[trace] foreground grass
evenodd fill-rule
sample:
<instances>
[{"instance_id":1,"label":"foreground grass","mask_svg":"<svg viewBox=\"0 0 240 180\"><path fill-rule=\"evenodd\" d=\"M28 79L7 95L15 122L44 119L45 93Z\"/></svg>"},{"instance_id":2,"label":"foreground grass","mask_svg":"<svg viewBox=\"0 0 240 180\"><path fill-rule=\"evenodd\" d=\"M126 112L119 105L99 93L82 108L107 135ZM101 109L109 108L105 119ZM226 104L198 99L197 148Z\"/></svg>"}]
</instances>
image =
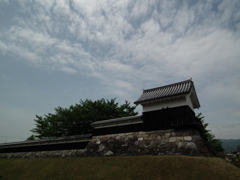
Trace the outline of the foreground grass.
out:
<instances>
[{"instance_id":1,"label":"foreground grass","mask_svg":"<svg viewBox=\"0 0 240 180\"><path fill-rule=\"evenodd\" d=\"M0 180L15 180L20 179L24 180L41 179L57 179L72 180L76 179L91 180L121 180L129 180L133 179L140 180L152 180L156 179L163 180L179 179L177 180L188 179L210 179L212 180L217 179L221 180L230 179L240 179L240 169L222 159L218 158L183 157L161 157L145 156L143 157L113 157L79 158L47 158L25 159L0 159L0 176Z\"/></svg>"}]
</instances>

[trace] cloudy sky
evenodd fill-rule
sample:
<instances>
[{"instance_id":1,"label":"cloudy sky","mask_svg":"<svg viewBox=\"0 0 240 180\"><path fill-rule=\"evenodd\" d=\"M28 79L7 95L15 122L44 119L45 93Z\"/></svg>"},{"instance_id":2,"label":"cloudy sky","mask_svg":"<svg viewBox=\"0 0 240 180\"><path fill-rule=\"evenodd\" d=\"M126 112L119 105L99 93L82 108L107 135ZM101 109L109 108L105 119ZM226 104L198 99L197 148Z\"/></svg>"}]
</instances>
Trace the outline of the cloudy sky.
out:
<instances>
[{"instance_id":1,"label":"cloudy sky","mask_svg":"<svg viewBox=\"0 0 240 180\"><path fill-rule=\"evenodd\" d=\"M95 100L103 98L111 99L116 97L117 102L122 103L127 100L133 103L141 94L143 89L147 89L169 84L193 78L201 107L196 113L202 112L212 132L218 138L240 138L240 24L240 0L234 0L123 0L119 1L111 0L72 0L68 1L52 0L31 1L27 0L0 0L0 143L24 140L31 135L30 130L35 127L34 119L36 115L43 115L54 111L57 106L66 107L78 103L80 99L88 99ZM137 107L138 112L141 113L141 107Z\"/></svg>"}]
</instances>

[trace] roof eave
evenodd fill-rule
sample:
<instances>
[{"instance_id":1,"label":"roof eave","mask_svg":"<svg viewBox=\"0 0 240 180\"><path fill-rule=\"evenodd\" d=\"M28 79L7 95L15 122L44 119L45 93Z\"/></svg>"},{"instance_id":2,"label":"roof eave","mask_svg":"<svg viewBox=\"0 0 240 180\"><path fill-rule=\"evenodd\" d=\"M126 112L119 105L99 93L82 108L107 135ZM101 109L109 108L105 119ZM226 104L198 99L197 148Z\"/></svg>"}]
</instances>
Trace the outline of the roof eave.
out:
<instances>
[{"instance_id":1,"label":"roof eave","mask_svg":"<svg viewBox=\"0 0 240 180\"><path fill-rule=\"evenodd\" d=\"M141 123L143 122L142 119L138 118L140 119L127 120L116 122L101 123L92 125L92 127L97 128L102 127L100 128L104 128L110 126L117 126L128 125Z\"/></svg>"},{"instance_id":2,"label":"roof eave","mask_svg":"<svg viewBox=\"0 0 240 180\"><path fill-rule=\"evenodd\" d=\"M194 109L197 109L195 108L199 109L201 107L197 97L195 96L193 100L192 98L192 101Z\"/></svg>"},{"instance_id":3,"label":"roof eave","mask_svg":"<svg viewBox=\"0 0 240 180\"><path fill-rule=\"evenodd\" d=\"M201 106L200 105L200 103L197 96L195 88L193 82L192 84L192 88L191 93L193 94L192 98L190 95L191 99L191 100L193 104L195 110L197 108L198 110Z\"/></svg>"},{"instance_id":4,"label":"roof eave","mask_svg":"<svg viewBox=\"0 0 240 180\"><path fill-rule=\"evenodd\" d=\"M188 92L184 92L186 93L183 93L175 95L168 96L159 98L152 99L143 101L136 101L133 103L137 105L142 104L140 105L145 104L146 104L154 102L165 101L165 100L174 99L182 97L186 97L184 96L190 93Z\"/></svg>"},{"instance_id":5,"label":"roof eave","mask_svg":"<svg viewBox=\"0 0 240 180\"><path fill-rule=\"evenodd\" d=\"M99 121L94 122L90 125L93 126L97 126L103 124L113 123L117 123L127 121L132 121L136 120L141 119L142 115L137 115L139 116L132 116L124 117L120 118L110 119Z\"/></svg>"}]
</instances>

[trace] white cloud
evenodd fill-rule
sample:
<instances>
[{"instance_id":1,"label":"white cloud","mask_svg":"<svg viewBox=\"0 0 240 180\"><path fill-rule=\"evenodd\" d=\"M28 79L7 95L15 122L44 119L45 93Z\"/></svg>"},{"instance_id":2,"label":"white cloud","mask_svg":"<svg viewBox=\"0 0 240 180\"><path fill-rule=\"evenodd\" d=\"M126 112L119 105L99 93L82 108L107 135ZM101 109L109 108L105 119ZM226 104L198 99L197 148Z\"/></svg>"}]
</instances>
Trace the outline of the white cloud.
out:
<instances>
[{"instance_id":1,"label":"white cloud","mask_svg":"<svg viewBox=\"0 0 240 180\"><path fill-rule=\"evenodd\" d=\"M73 74L78 72L75 70L75 69L67 67L60 67L62 68L58 68L61 70L67 73Z\"/></svg>"},{"instance_id":2,"label":"white cloud","mask_svg":"<svg viewBox=\"0 0 240 180\"><path fill-rule=\"evenodd\" d=\"M81 74L87 77L94 77L108 90L122 97L131 96L137 89L154 87L193 77L194 81L201 82L200 93L204 99L223 100L227 99L235 105L240 104L237 91L240 87L239 80L240 37L239 32L240 24L239 1L226 1L218 2L213 0L208 2L198 1L145 1L133 1L129 0L121 1L74 1L42 1L34 2L30 7L26 1L19 2L20 6L16 8L14 21L12 25L3 29L0 38L0 52L5 55L10 54L35 65L72 74Z\"/></svg>"},{"instance_id":3,"label":"white cloud","mask_svg":"<svg viewBox=\"0 0 240 180\"><path fill-rule=\"evenodd\" d=\"M53 13L57 15L57 16L62 15L69 15L71 12L69 5L69 1L65 0L59 0L55 2L53 8Z\"/></svg>"},{"instance_id":4,"label":"white cloud","mask_svg":"<svg viewBox=\"0 0 240 180\"><path fill-rule=\"evenodd\" d=\"M212 18L220 24L230 18L229 15L229 9L235 9L227 4L221 4L220 9L224 11L221 16L226 18L215 19L210 11L211 6L211 2L206 4L200 2L190 8L185 4L180 5L175 1L170 2L168 1L147 3L138 1L134 5L129 1L119 2L75 1L70 2L66 1L57 1L51 4L45 1L40 3L44 10L32 15L34 21L30 23L21 19L28 28L24 28L18 25L14 26L5 34L11 38L11 42L26 52L28 59L32 58L34 53L36 57L45 53L47 57L38 63L56 66L52 63L63 63L68 66L77 65L74 69L76 71L82 67L87 67L87 70L94 71L98 70L101 73L121 69L120 72L133 72L135 75L140 65L143 74L147 72L152 68L152 73L156 76L162 75L169 76L173 75L185 78L189 74L193 74L197 77L208 74L214 68L214 72L223 72L228 63L221 60L229 57L231 53L235 58L237 53L237 48L229 48L229 45L235 46L239 44L239 41L235 40L231 30L217 29L219 27L214 23L215 27L208 26ZM45 31L36 31L38 25L36 22L42 21L48 25L48 28L61 29L63 22L53 22L54 17L50 17L51 11L57 17L64 16L70 21L65 24L69 25L64 30L70 30L70 36L78 38L70 41L65 37L58 39ZM139 23L139 28L134 28L131 19L136 20L136 18L147 18L143 21ZM207 18L200 12L203 10L212 16ZM198 25L195 21L199 14L204 18L200 20ZM103 64L105 71L100 68L96 68L99 64ZM153 9L152 17L147 15ZM24 2L22 8L27 7ZM237 11L234 17L238 18ZM70 5L75 10L71 11ZM230 59L235 63L236 59ZM54 23L57 27L53 28ZM168 69L167 73L164 69ZM79 55L82 56L79 60Z\"/></svg>"},{"instance_id":5,"label":"white cloud","mask_svg":"<svg viewBox=\"0 0 240 180\"><path fill-rule=\"evenodd\" d=\"M230 122L222 125L224 126L222 127L233 128L238 127L240 130L240 122Z\"/></svg>"}]
</instances>

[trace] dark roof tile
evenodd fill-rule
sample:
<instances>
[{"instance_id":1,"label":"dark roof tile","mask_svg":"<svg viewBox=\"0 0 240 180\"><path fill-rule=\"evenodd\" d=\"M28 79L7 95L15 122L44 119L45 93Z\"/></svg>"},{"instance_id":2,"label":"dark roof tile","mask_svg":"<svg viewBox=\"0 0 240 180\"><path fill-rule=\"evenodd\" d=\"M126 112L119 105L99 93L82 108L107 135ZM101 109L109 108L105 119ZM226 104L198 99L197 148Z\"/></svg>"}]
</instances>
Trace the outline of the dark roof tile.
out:
<instances>
[{"instance_id":1,"label":"dark roof tile","mask_svg":"<svg viewBox=\"0 0 240 180\"><path fill-rule=\"evenodd\" d=\"M184 81L168 85L155 88L151 89L144 90L142 94L138 100L133 103L137 104L141 104L143 102L149 101L157 99L165 98L167 97L179 95L184 94L186 94L190 92L192 87L193 87L193 83L191 79Z\"/></svg>"}]
</instances>

